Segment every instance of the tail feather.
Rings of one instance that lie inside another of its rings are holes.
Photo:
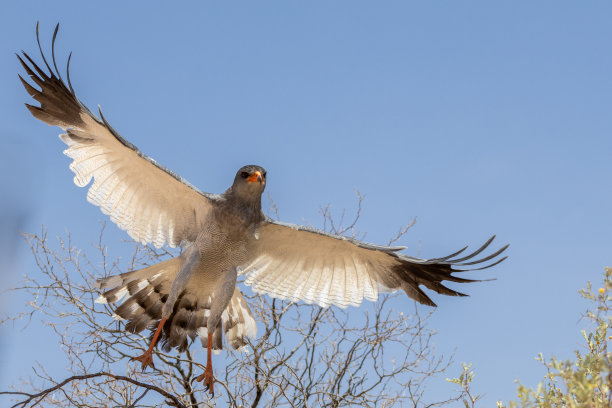
[[[103,278],[97,280],[97,287],[101,290],[111,288],[117,288],[125,286],[132,281],[148,279],[154,280],[163,274],[165,278],[173,280],[182,265],[183,261],[179,256],[142,269],[128,272]],[[109,291],[107,291],[100,296],[104,298]],[[98,303],[104,303],[103,301]]]
[[[248,344],[245,337],[255,338],[257,331],[256,324],[254,318],[250,309],[240,290],[236,288],[230,303],[222,315],[222,319],[226,337],[228,342],[232,348],[237,349],[245,346]]]
[[[115,311],[116,318],[127,319],[125,329],[133,333],[138,333],[146,329],[152,330],[151,337],[161,318],[162,310],[171,288],[172,283],[183,263],[181,258],[177,257],[143,269],[108,277],[98,280],[98,287],[104,291],[95,302],[107,304],[116,303],[125,298]],[[209,295],[195,294],[188,287],[177,299],[173,312],[166,322],[162,331],[161,346],[164,351],[170,351],[173,347],[183,352],[198,335],[203,345],[207,347],[207,322],[212,300]],[[240,291],[236,288],[229,305],[223,313],[221,322],[213,332],[213,350],[223,349],[223,334],[224,332],[231,348],[237,349],[247,344],[245,337],[254,337],[256,333],[256,324],[245,300]]]
[[[197,309],[203,306],[198,304],[198,298],[194,295],[188,292],[184,292],[179,297],[175,304],[173,313],[164,326],[164,336],[162,342],[162,347],[164,351],[168,351],[176,347],[180,351],[184,351],[188,346],[188,338],[195,338],[195,331],[189,329],[190,325],[196,326],[201,325],[206,326],[206,321],[195,322],[197,314]]]

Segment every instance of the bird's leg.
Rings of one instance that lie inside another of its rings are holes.
[[[207,350],[207,362],[206,367],[204,373],[197,377],[195,381],[202,381],[207,390],[214,396],[214,378],[212,364],[212,338],[213,334],[210,332],[208,333]]]
[[[221,334],[223,325],[221,316],[223,312],[227,307],[233,295],[236,286],[237,274],[237,267],[232,267],[225,271],[224,275],[217,283],[213,291],[213,299],[206,325],[208,331],[206,348],[207,350],[207,363],[204,373],[196,378],[196,381],[202,381],[207,390],[214,396],[213,386],[214,384],[214,379],[212,365],[212,360],[213,334],[218,331],[218,334]]]
[[[157,341],[163,327],[167,319],[166,318],[162,318],[159,323],[155,333],[147,350],[140,356],[132,358],[130,361],[141,361],[142,365],[143,372],[147,366],[154,367],[152,360],[152,351]]]
[[[157,342],[166,321],[171,315],[173,311],[175,302],[186,287],[188,282],[198,263],[200,257],[199,250],[193,245],[187,249],[183,255],[185,260],[181,269],[173,281],[168,297],[162,308],[162,316],[152,340],[147,350],[140,356],[132,358],[131,361],[141,361],[143,370],[148,366],[154,367],[152,361],[152,350]]]

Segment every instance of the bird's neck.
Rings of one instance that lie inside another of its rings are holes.
[[[230,188],[223,195],[224,201],[223,205],[225,209],[240,216],[246,224],[250,225],[257,224],[262,221],[265,217],[262,211],[261,200],[261,196],[245,195],[238,194]]]

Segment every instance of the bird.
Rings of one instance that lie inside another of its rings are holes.
[[[88,188],[86,200],[95,205],[134,240],[143,244],[183,248],[181,255],[144,268],[98,279],[97,284],[100,294],[98,303],[116,304],[115,317],[125,320],[125,330],[136,334],[148,328],[152,334],[148,348],[143,354],[132,359],[141,363],[143,370],[153,365],[152,353],[158,341],[166,351],[175,348],[182,352],[198,337],[207,352],[205,372],[196,378],[214,396],[214,380],[211,351],[223,349],[223,337],[235,349],[247,346],[247,338],[256,337],[256,322],[242,293],[236,284],[238,276],[244,276],[244,283],[257,293],[294,302],[301,301],[325,307],[334,305],[342,308],[360,305],[363,299],[375,301],[380,293],[403,290],[407,296],[422,304],[436,306],[423,288],[443,295],[467,296],[443,285],[443,281],[462,283],[480,281],[459,277],[454,273],[489,268],[505,260],[506,245],[486,256],[478,257],[493,243],[494,235],[475,251],[465,255],[466,247],[447,256],[433,259],[422,259],[403,254],[405,247],[377,245],[307,227],[273,220],[262,212],[261,197],[267,182],[267,171],[259,165],[245,165],[238,170],[230,187],[221,194],[205,193],[144,154],[115,130],[98,108],[99,117],[90,111],[77,97],[70,81],[70,54],[67,61],[65,81],[57,67],[55,45],[60,24],[55,25],[51,45],[51,65],[43,51],[37,22],[36,37],[44,68],[24,51],[16,55],[30,81],[18,75],[27,92],[39,105],[25,104],[34,117],[49,125],[61,127],[60,139],[68,146],[64,153],[73,160],[70,165],[76,186]]]

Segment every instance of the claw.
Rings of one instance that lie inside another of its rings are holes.
[[[206,390],[214,397],[214,378],[213,374],[212,367],[207,366],[203,374],[202,374],[195,378],[195,381],[202,382]]]
[[[212,334],[210,331],[208,334],[208,340],[206,344],[207,354],[207,362],[206,367],[203,374],[202,374],[196,378],[196,381],[202,381],[205,388],[210,393],[213,398],[214,396],[214,378],[212,366],[212,358],[211,354],[212,348]]]
[[[142,364],[142,371],[144,372],[146,368],[150,366],[150,367],[154,368],[152,353],[154,347],[156,343],[164,325],[167,319],[162,317],[159,323],[154,335],[148,348],[142,355],[137,357],[133,357],[130,361],[140,361]]]
[[[130,361],[140,361],[142,364],[142,371],[144,372],[146,368],[150,366],[152,368],[154,368],[154,366],[151,352],[148,351],[143,354],[142,355],[137,357],[133,357]]]

